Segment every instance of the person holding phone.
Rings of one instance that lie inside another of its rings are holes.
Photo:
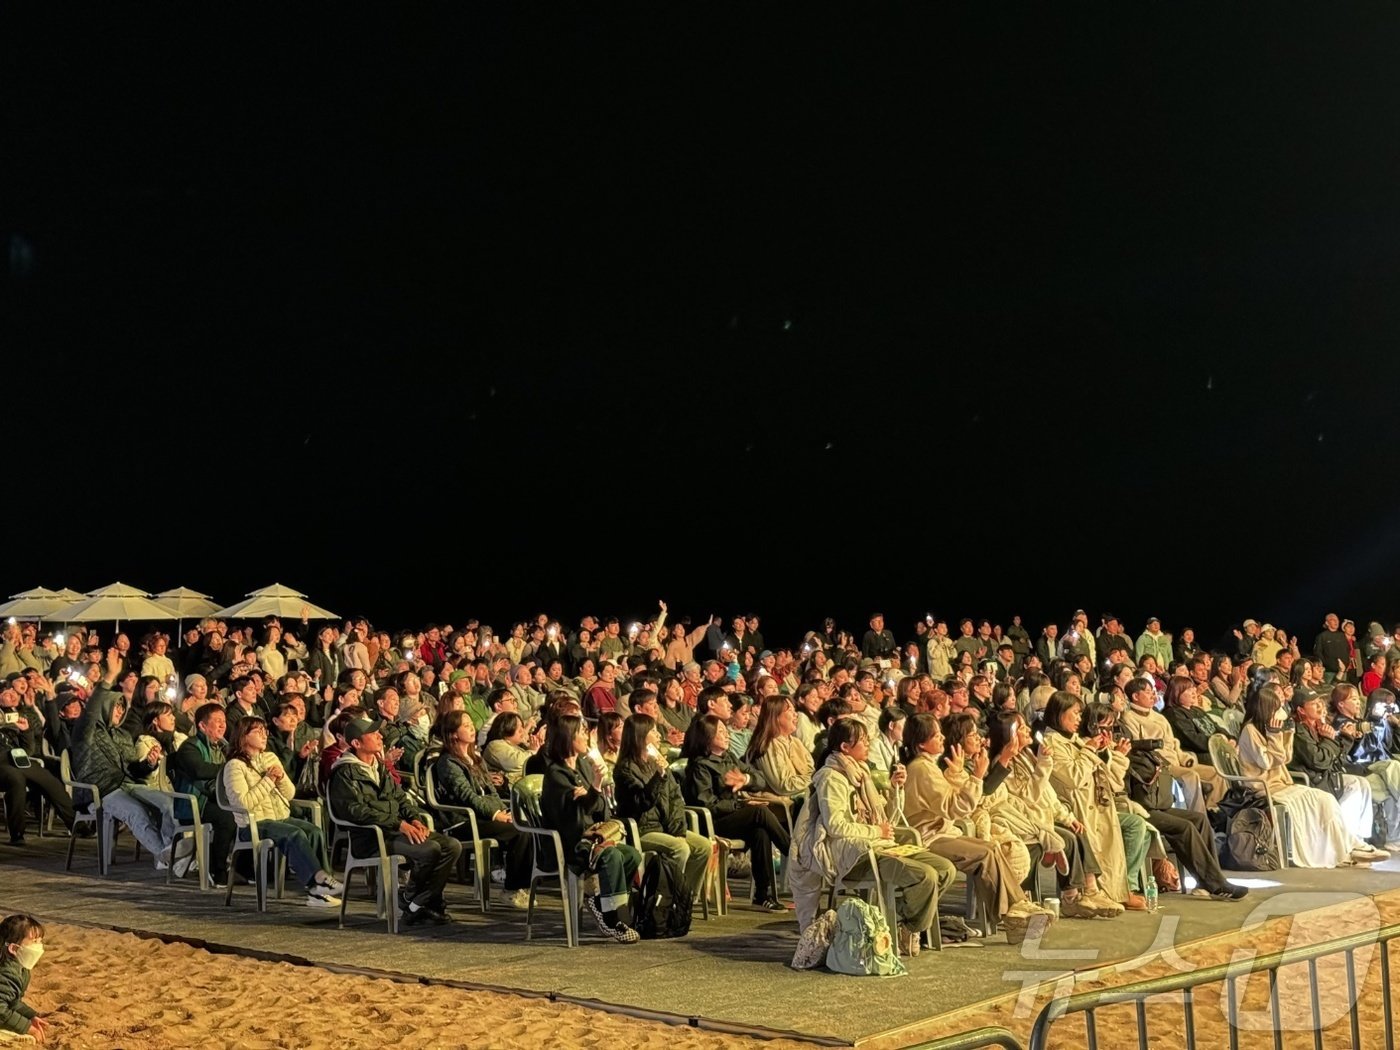
[[[1364,701],[1354,685],[1343,683],[1334,686],[1329,699],[1333,727],[1337,734],[1336,740],[1346,749],[1347,771],[1366,778],[1375,799],[1380,801],[1382,817],[1385,825],[1384,848],[1393,852],[1400,848],[1400,762],[1391,757],[1394,732],[1390,717],[1395,708],[1395,694],[1388,689],[1378,688],[1367,694]]]
[[[1246,721],[1237,744],[1243,773],[1265,780],[1274,801],[1284,806],[1290,817],[1292,860],[1298,867],[1331,868],[1353,865],[1350,833],[1336,799],[1329,792],[1295,783],[1289,775],[1288,765],[1292,758],[1296,728],[1289,720],[1285,701],[1279,686],[1271,682],[1260,686],[1246,701]]]

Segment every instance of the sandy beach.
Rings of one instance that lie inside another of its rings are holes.
[[[412,984],[221,954],[110,931],[50,923],[46,928],[46,954],[34,973],[27,1001],[52,1021],[48,1046],[68,1050],[172,1050],[189,1047],[204,1050],[374,1050],[378,1048],[451,1048],[630,1047],[653,1050],[811,1050],[813,1043],[762,1040],[631,1018],[539,998]]]
[[[1177,959],[1157,959],[1139,964],[1127,963],[1081,974],[1072,989],[1075,993],[1110,987],[1264,954],[1376,929],[1378,925],[1400,923],[1400,890],[1370,898],[1362,898],[1301,915],[1277,918],[1232,934],[1220,935],[1180,948]],[[1015,996],[948,1014],[935,1033],[944,1036],[986,1025],[1006,1026],[1028,1046],[1031,1024],[1053,994],[1053,989],[1017,1001]],[[1345,957],[1338,955],[1317,963],[1325,1047],[1351,1047]],[[1313,1047],[1306,963],[1284,968],[1278,977],[1284,1048]],[[1380,950],[1374,946],[1356,953],[1359,1034],[1362,1046],[1383,1046],[1383,1016],[1380,989]],[[1261,975],[1240,984],[1240,1048],[1273,1047],[1267,978]],[[1203,986],[1194,993],[1197,1047],[1224,1047],[1229,1044],[1223,984]],[[1180,992],[1167,994],[1147,1006],[1151,1050],[1178,1050],[1185,1047],[1182,999]],[[1103,1047],[1137,1046],[1137,1026],[1133,1005],[1115,1005],[1095,1011],[1099,1046]],[[1083,1013],[1059,1021],[1052,1031],[1052,1047],[1069,1049],[1087,1046]],[[1391,975],[1393,1004],[1400,1013],[1400,968],[1397,964]],[[1400,942],[1394,943],[1392,961],[1400,965]]]

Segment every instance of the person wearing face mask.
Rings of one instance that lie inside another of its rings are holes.
[[[37,919],[25,914],[15,914],[0,921],[0,1030],[31,1038],[38,1044],[46,1043],[48,1022],[23,1000],[33,970],[44,953],[44,929]]]

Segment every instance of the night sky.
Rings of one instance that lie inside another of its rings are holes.
[[[0,592],[125,581],[153,590],[188,585],[227,601],[278,579],[325,605],[391,626],[474,615],[500,626],[534,612],[646,614],[663,595],[678,613],[758,611],[771,640],[789,642],[828,613],[854,628],[881,606],[901,637],[921,614],[1061,619],[1078,606],[1215,634],[1247,615],[1282,622],[1309,638],[1328,606],[1356,619],[1400,620],[1395,393],[1400,371],[1400,12],[1170,5],[1101,7],[910,4],[565,7],[474,3],[244,14],[94,10],[74,25],[1,23],[0,236],[8,246],[0,315],[12,457]]]

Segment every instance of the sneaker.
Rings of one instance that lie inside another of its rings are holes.
[[[1050,922],[1054,922],[1056,915],[1053,909],[1037,904],[1026,897],[1009,908],[1006,915],[1016,918],[1029,920],[1040,914],[1048,917]]]
[[[921,945],[919,933],[910,929],[901,923],[897,930],[897,951],[899,955],[914,957],[919,954]]]
[[[338,896],[342,894],[344,890],[344,883],[332,876],[327,876],[317,880],[316,885],[324,888],[330,891],[332,895]]]
[[[173,861],[173,873],[175,877],[183,879],[191,870],[197,870],[193,853],[176,859]]]
[[[1217,891],[1209,893],[1210,899],[1225,901],[1237,901],[1248,895],[1248,888],[1231,884],[1227,884],[1227,886]]]
[[[335,900],[339,905],[339,894],[333,891],[330,887],[317,883],[310,886],[307,890],[308,897],[315,897],[324,900]]]
[[[1142,911],[1150,911],[1146,897],[1137,893],[1130,893],[1127,900],[1123,905],[1125,910]]]
[[[320,895],[314,892],[309,892],[305,899],[305,903],[308,907],[319,908],[339,908],[342,902],[340,898],[335,896]]]
[[[410,904],[404,915],[404,920],[412,926],[425,921],[430,921],[437,925],[445,925],[451,923],[451,918],[447,913],[429,905],[422,905]]]
[[[754,905],[760,910],[775,913],[782,913],[786,911],[787,907],[775,897],[771,896]]]
[[[614,940],[620,943],[637,943],[640,939],[640,935],[625,923],[620,922],[615,926],[606,930],[606,934]]]
[[[1106,917],[1114,917],[1122,913],[1125,909],[1124,905],[1112,899],[1101,890],[1097,890],[1091,894],[1081,894],[1080,901],[1083,905],[1102,914]]]
[[[490,879],[493,884],[503,885],[506,877],[506,872],[504,868],[497,868],[491,870]]]
[[[1063,852],[1050,852],[1043,855],[1040,862],[1042,866],[1051,867],[1055,868],[1063,877],[1069,875],[1069,866],[1067,858]]]
[[[1084,905],[1081,898],[1077,897],[1073,900],[1061,898],[1060,915],[1065,918],[1076,919],[1092,919],[1103,917],[1100,912]]]
[[[1359,842],[1351,849],[1351,856],[1359,860],[1380,861],[1389,859],[1390,854],[1384,850],[1378,849],[1366,842]]]
[[[504,901],[511,907],[523,911],[528,910],[530,897],[529,891],[525,889],[521,889],[513,891],[509,891],[504,894]]]
[[[944,937],[951,937],[961,942],[979,936],[979,932],[968,926],[961,917],[954,915],[941,915],[939,918],[940,930]]]
[[[612,928],[607,922],[600,907],[600,898],[596,896],[585,896],[585,904],[599,929],[604,935],[611,936]]]

